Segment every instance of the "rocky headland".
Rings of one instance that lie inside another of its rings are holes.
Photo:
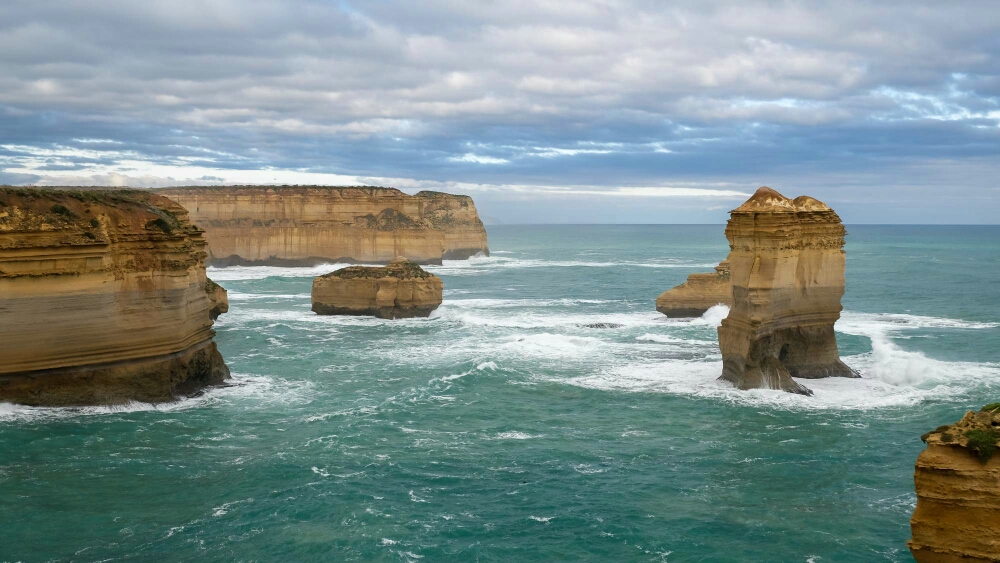
[[[440,278],[431,274],[404,258],[397,258],[384,267],[351,266],[314,278],[312,290],[312,310],[318,314],[335,315],[361,315],[392,319],[415,317],[426,317],[442,303],[443,285]]]
[[[994,403],[977,412],[970,411],[956,424],[941,427],[921,437],[927,446],[917,459],[914,477],[918,504],[911,519],[912,539],[907,543],[917,563],[957,563],[1000,562],[1000,455],[995,455],[1000,443],[1000,403]]]
[[[718,304],[732,305],[732,297],[729,266],[728,260],[724,260],[715,268],[715,272],[690,274],[684,283],[662,293],[656,300],[656,309],[667,316],[673,318],[690,317],[699,317],[712,307]]]
[[[266,265],[311,265],[339,261],[385,264],[399,255],[421,264],[440,264],[443,259],[464,259],[480,253],[489,254],[485,228],[470,197],[426,191],[411,196],[393,188],[366,187],[276,186],[228,186],[224,187],[188,187],[157,190],[188,209],[193,222],[203,229],[208,243],[209,263],[216,266],[261,264]]]
[[[161,402],[192,393],[228,378],[230,374],[215,344],[205,266],[205,241],[182,207],[165,197],[138,190],[63,191],[22,188],[0,188],[0,340],[4,346],[0,364],[0,401],[44,406],[113,404],[131,401]]]
[[[723,358],[723,378],[741,389],[764,388],[807,394],[812,392],[791,378],[858,377],[857,373],[840,361],[834,329],[842,308],[840,301],[845,289],[845,257],[843,248],[846,232],[838,215],[822,202],[807,196],[790,199],[767,187],[762,187],[746,202],[732,211],[726,229],[731,251],[728,257],[732,290],[732,305],[728,316],[718,330],[720,347]]]

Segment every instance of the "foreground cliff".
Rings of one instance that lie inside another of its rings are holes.
[[[441,259],[464,259],[480,253],[489,254],[486,232],[471,197],[424,191],[412,196],[392,188],[360,187],[234,186],[174,188],[157,191],[181,204],[189,211],[193,222],[206,231],[210,264],[223,266],[243,264],[308,265],[339,261],[386,263],[399,255],[419,263],[441,263]]]
[[[838,215],[822,202],[804,195],[792,200],[767,187],[762,187],[744,204],[732,211],[726,229],[726,236],[730,243],[729,261],[733,303],[729,314],[718,330],[720,348],[723,358],[723,378],[741,389],[762,388],[809,394],[810,390],[791,378],[858,377],[839,357],[834,327],[842,309],[840,301],[845,288],[844,228]]]
[[[661,294],[656,301],[656,307],[658,311],[672,318],[683,317],[699,317],[716,304],[732,305],[732,296],[729,265],[728,261],[724,259],[715,269],[714,273],[698,273],[689,275],[685,282]]]
[[[0,340],[3,352],[0,358],[0,400],[33,405],[76,405],[111,404],[135,400],[151,402],[167,401],[222,381],[230,375],[213,340],[210,299],[206,289],[204,241],[200,230],[191,224],[184,209],[165,197],[134,190],[72,192],[34,189],[0,188]]]
[[[352,266],[315,278],[312,290],[312,310],[319,314],[342,315],[364,315],[390,319],[427,316],[442,303],[443,285],[441,279],[425,271],[415,264],[403,258],[397,258],[384,267]]]
[[[977,412],[969,412],[956,424],[939,428],[921,437],[928,447],[917,458],[914,478],[917,496],[917,504],[911,520],[912,539],[907,544],[918,563],[951,563],[1000,562],[1000,455],[995,455],[1000,443],[1000,403],[994,403]]]

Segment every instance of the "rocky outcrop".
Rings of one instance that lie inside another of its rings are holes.
[[[3,352],[0,361],[0,400],[31,405],[79,405],[120,403],[134,400],[152,402],[167,401],[222,381],[230,375],[213,340],[210,299],[206,293],[205,241],[182,207],[164,197],[136,190],[96,191],[66,191],[0,188],[0,340]]]
[[[667,316],[672,318],[685,317],[700,317],[710,308],[718,304],[731,306],[732,300],[729,265],[728,260],[723,260],[715,269],[714,273],[697,273],[689,275],[685,282],[661,294],[656,301],[656,309]]]
[[[921,437],[928,447],[917,458],[914,478],[918,503],[911,520],[912,539],[907,543],[917,563],[955,563],[1000,562],[1000,455],[994,455],[1000,444],[1000,402],[985,407],[979,412],[969,412],[956,424],[939,428]]]
[[[227,290],[212,280],[206,278],[205,290],[212,305],[212,307],[209,312],[210,319],[214,321],[222,314],[226,313],[229,309],[228,296]]]
[[[845,289],[844,229],[838,214],[821,202],[805,195],[792,200],[767,187],[762,187],[745,203],[731,212],[725,233],[730,244],[729,262],[733,301],[729,314],[718,330],[720,347],[723,358],[723,378],[740,389],[765,388],[807,394],[812,392],[791,378],[858,377],[857,373],[840,361],[834,329],[842,308],[840,301]]]
[[[470,197],[425,191],[412,196],[392,188],[364,187],[233,186],[174,188],[158,190],[188,209],[193,221],[206,232],[210,264],[219,266],[259,264],[274,265],[311,265],[339,261],[386,263],[399,255],[419,263],[441,263],[441,259],[464,259],[480,253],[489,254],[485,228]]]
[[[312,310],[318,314],[337,315],[363,315],[391,319],[411,317],[426,317],[442,303],[443,284],[440,278],[428,273],[415,264],[403,258],[397,258],[384,267],[353,266],[314,278],[312,293]]]

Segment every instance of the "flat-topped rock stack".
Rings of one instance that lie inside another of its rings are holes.
[[[469,196],[423,191],[411,196],[393,188],[361,186],[352,187],[298,186],[226,186],[170,188],[157,191],[176,201],[189,211],[192,221],[206,232],[210,265],[275,265],[302,266],[341,261],[385,264],[399,255],[422,264],[440,264],[443,259],[465,259],[478,254],[489,254],[486,231]]]
[[[384,267],[351,266],[314,278],[312,290],[312,310],[318,314],[333,315],[361,315],[392,319],[412,317],[426,317],[442,303],[443,285],[440,278],[431,274],[404,258],[397,258]]]
[[[205,241],[182,207],[164,197],[139,190],[68,191],[0,187],[0,400],[38,406],[112,404],[133,401],[157,402],[171,400],[227,379],[230,373],[216,347],[210,314],[213,305],[206,290]]]
[[[977,412],[970,411],[956,424],[941,427],[921,437],[927,446],[917,459],[914,476],[917,502],[911,521],[912,539],[907,543],[917,563],[1000,563],[1000,454],[1000,403],[994,403]]]
[[[838,214],[821,202],[805,195],[792,200],[767,187],[762,187],[746,202],[732,211],[726,229],[731,251],[728,257],[732,290],[732,303],[729,315],[718,330],[720,348],[723,358],[723,379],[731,382],[739,389],[765,388],[807,394],[812,392],[791,378],[858,377],[857,373],[840,361],[834,327],[842,309],[840,301],[845,289],[844,229]]]
[[[699,317],[712,307],[719,304],[731,306],[732,298],[729,264],[728,260],[724,260],[715,268],[715,272],[690,274],[684,283],[662,293],[656,300],[656,309],[670,318]]]

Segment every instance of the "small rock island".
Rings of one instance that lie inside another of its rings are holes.
[[[976,412],[971,410],[957,423],[940,427],[920,437],[928,446],[917,458],[914,477],[917,502],[911,521],[912,538],[907,544],[917,563],[1000,563],[1000,534],[997,527],[1000,522],[1000,455],[996,455],[1000,442],[1000,403],[993,403]]]
[[[689,275],[685,282],[661,294],[656,300],[656,309],[670,318],[700,317],[709,309],[717,304],[732,305],[732,292],[731,288],[729,264],[728,260],[723,260],[715,269],[714,273],[697,273]]]
[[[224,290],[206,278],[203,232],[189,221],[186,209],[167,198],[140,190],[68,190],[0,187],[0,400],[38,406],[103,405],[133,401],[162,402],[189,395],[229,378],[229,371],[214,342],[213,319]]]
[[[443,285],[441,279],[425,271],[416,264],[402,257],[393,260],[385,267],[351,266],[314,278],[312,290],[312,310],[318,314],[331,315],[351,315],[374,316],[385,319],[394,319],[414,317],[426,317],[442,303]]]
[[[789,199],[769,187],[761,187],[748,201],[732,211],[725,232],[730,244],[729,264],[733,306],[717,331],[723,360],[723,378],[740,389],[777,389],[809,395],[813,392],[791,378],[860,377],[840,360],[834,328],[842,310],[841,299],[845,290],[845,256],[843,248],[846,231],[838,215],[824,203],[807,196]]]

